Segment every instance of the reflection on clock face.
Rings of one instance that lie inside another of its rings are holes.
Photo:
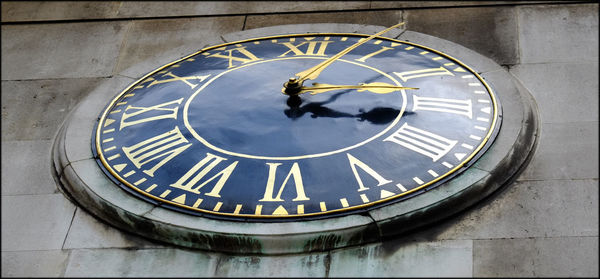
[[[313,82],[340,85],[352,85],[381,83],[419,88],[384,93],[361,89],[343,89],[314,94],[301,94],[299,102],[289,102],[289,96],[282,94],[283,84],[297,73],[314,66],[368,36],[353,34],[305,34],[260,38],[210,47],[155,70],[119,94],[102,112],[94,137],[93,148],[103,169],[111,179],[133,194],[168,208],[192,214],[218,218],[261,221],[293,220],[350,214],[410,198],[451,178],[484,152],[499,127],[499,105],[491,89],[478,74],[459,61],[427,47],[392,39],[376,38],[361,45],[331,64],[314,80],[304,82],[309,87]]]

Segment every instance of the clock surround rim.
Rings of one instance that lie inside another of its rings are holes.
[[[97,109],[92,100],[102,99],[97,93],[107,93],[107,84],[130,83],[136,80],[128,77],[133,67],[103,83],[86,98],[67,118],[58,132],[53,147],[53,173],[65,195],[74,197],[79,204],[83,203],[91,207],[86,209],[108,222],[121,228],[148,237],[178,245],[206,250],[239,253],[277,254],[326,250],[378,241],[382,238],[382,232],[373,238],[365,237],[364,232],[380,230],[372,218],[356,215],[336,217],[336,220],[351,219],[349,224],[341,225],[327,219],[310,221],[290,222],[309,226],[309,229],[302,229],[289,223],[258,223],[263,226],[261,230],[253,232],[240,226],[234,226],[235,230],[228,230],[226,223],[232,224],[239,223],[234,221],[218,221],[220,229],[205,227],[203,231],[190,227],[180,226],[186,222],[162,219],[166,215],[183,216],[158,207],[144,206],[141,201],[135,202],[129,199],[120,205],[111,204],[115,197],[98,195],[93,189],[103,192],[97,187],[107,183],[105,176],[103,181],[84,179],[104,174],[98,168],[89,167],[95,163],[94,158],[80,149],[84,144],[75,141],[71,136],[78,134],[76,130],[89,125],[89,121],[94,119],[85,111],[91,107]],[[206,243],[199,243],[185,238],[193,235],[197,237],[204,236],[224,237],[232,241],[246,239],[259,241],[263,246],[257,247],[214,247]],[[294,243],[305,243],[327,234],[342,236],[347,240],[342,243],[335,243],[321,247],[289,246],[288,240],[292,237]],[[138,222],[176,234],[175,235],[151,234],[136,230],[136,226],[131,224],[131,217]],[[491,175],[490,171],[478,167],[465,171],[451,181],[465,180],[466,174],[471,174],[470,170],[476,170],[480,174],[473,184],[479,183]],[[532,117],[521,116],[522,123],[529,123],[533,130],[534,135],[537,130],[536,123],[537,112],[533,104],[524,104]],[[514,146],[527,149],[528,153],[519,162],[527,161],[535,147],[537,137],[526,138],[527,143],[515,142]],[[359,29],[366,26],[347,24],[334,24],[340,28]],[[332,24],[314,25],[305,25],[307,33],[322,26],[328,27]],[[110,214],[100,209],[107,205],[112,206],[115,211],[122,214]],[[491,157],[491,151],[498,146],[495,142],[484,155]],[[525,88],[520,88],[512,94],[520,95],[527,92]],[[274,229],[272,234],[264,234],[264,226]],[[478,59],[488,59],[470,50],[468,51]],[[432,38],[428,35],[411,32],[428,40]],[[85,119],[88,123],[81,123],[73,119]],[[445,45],[449,42],[435,37]],[[449,43],[457,48],[462,48],[458,44]],[[263,30],[275,30],[272,26]],[[284,24],[282,33],[287,28]],[[386,219],[393,223],[393,218]],[[149,212],[141,210],[150,208]],[[299,25],[292,25],[297,29]],[[501,153],[507,151],[502,148]],[[501,187],[495,184],[496,189]],[[463,56],[460,61],[465,61]]]

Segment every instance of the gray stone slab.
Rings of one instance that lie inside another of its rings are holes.
[[[10,252],[1,252],[2,264],[2,277],[60,277],[64,271],[69,253],[67,250],[49,250],[45,251],[32,251]]]
[[[64,244],[64,249],[99,248],[152,248],[163,247],[160,244],[152,242],[139,236],[117,229],[99,220],[83,210],[79,209],[76,213]]]
[[[2,22],[34,21],[53,20],[91,19],[100,18],[112,18],[116,16],[121,3],[118,1],[91,1],[87,2],[59,1],[31,1],[23,2],[3,1],[1,5],[2,9]]]
[[[215,274],[216,277],[308,277],[326,277],[327,271],[329,267],[329,255],[326,253],[310,253],[312,254],[272,256],[221,256]]]
[[[504,69],[491,59],[480,54],[470,49],[449,41],[425,34],[407,30],[398,37],[399,40],[412,42],[429,47],[442,52],[461,61],[478,73],[484,73],[494,71],[501,71]],[[410,29],[410,26],[406,27]]]
[[[66,168],[61,179],[64,178],[70,182],[65,185],[68,189],[70,193],[76,197],[79,203],[84,205],[92,214],[106,218],[110,216],[114,218],[118,217],[120,222],[129,222],[131,226],[135,220],[129,219],[127,214],[137,214],[141,215],[149,211],[153,208],[152,204],[142,201],[134,197],[120,188],[107,178],[97,165],[96,161],[91,159],[73,162]],[[84,185],[75,185],[75,183],[80,183]],[[118,206],[113,205],[118,202]]]
[[[103,82],[90,92],[88,97],[82,100],[69,114],[68,118],[63,125],[66,125],[64,144],[65,153],[66,159],[63,163],[86,159],[93,158],[91,146],[92,143],[93,127],[105,106],[116,96],[135,81],[129,77],[117,76]],[[69,119],[77,119],[75,122]]]
[[[372,25],[387,26],[392,26],[402,21],[402,11],[399,10],[395,11],[376,11],[354,12],[320,13],[302,13],[290,15],[289,14],[279,15],[251,15],[247,17],[244,30],[277,25],[291,24],[338,23],[346,23]]]
[[[99,78],[84,78],[80,79],[25,80],[21,81],[1,81],[2,92],[1,96],[2,106],[2,141],[19,140],[44,140],[53,138],[60,125],[70,111],[96,86],[105,79]]]
[[[473,166],[488,171],[492,173],[501,174],[506,171],[517,172],[522,166],[527,159],[526,155],[531,152],[535,143],[538,127],[538,114],[536,110],[529,94],[525,89],[520,87],[517,81],[505,70],[500,70],[482,74],[482,76],[490,85],[495,93],[501,109],[501,118],[500,129],[490,148]],[[503,183],[506,181],[497,181]]]
[[[452,7],[459,8],[465,6],[483,6],[506,5],[531,4],[540,3],[546,3],[567,2],[569,1],[526,1],[526,4],[522,1],[455,1],[370,1],[371,3],[370,8],[374,9],[405,8],[423,8],[446,7]]]
[[[369,9],[369,1],[346,1],[342,2],[334,1],[311,1],[291,2],[285,1],[281,2],[263,1],[223,1],[181,2],[174,3],[167,1],[155,1],[142,4],[134,2],[124,2],[119,11],[119,16],[137,17],[158,16],[204,15],[242,14],[255,13],[270,13],[293,12],[316,11],[333,11],[359,9]]]
[[[473,247],[473,275],[479,277],[598,277],[598,236],[593,237],[570,237],[548,238],[510,239],[486,240],[474,240]]]
[[[480,239],[577,236],[598,236],[598,180],[549,180],[547,181],[536,181],[516,182],[503,191],[452,219],[410,236],[415,239],[435,240],[446,239]]]
[[[347,33],[370,34],[375,34],[387,27],[383,26],[379,26],[354,24],[324,23],[322,24],[295,24],[264,27],[252,29],[226,34],[222,36],[225,41],[230,42],[238,41],[252,38],[275,35],[313,33]],[[380,35],[383,37],[394,38],[399,36],[405,29],[401,27]]]
[[[49,194],[57,193],[57,189],[51,174],[49,166],[50,162],[50,147],[53,141],[47,140],[39,141],[2,141],[2,163],[1,167],[2,173],[1,183],[2,185],[1,190],[2,196],[7,195]]]
[[[149,236],[182,246],[236,254],[287,254],[329,250],[349,246],[373,242],[379,239],[377,228],[370,217],[359,215],[352,215],[335,218],[298,222],[260,223],[256,222],[246,223],[242,226],[237,222],[229,222],[197,217],[176,212],[172,210],[156,207],[142,217],[152,220],[150,221],[155,235]],[[141,230],[142,234],[149,233]]]
[[[476,202],[488,193],[483,190],[487,188],[492,188],[481,182],[486,180],[490,173],[477,169],[471,169],[456,177],[451,181],[433,189],[424,194],[418,195],[407,200],[369,211],[369,214],[377,223],[381,233],[385,237],[392,237],[431,223],[447,217],[459,211]]]
[[[423,33],[451,41],[472,49],[493,60],[500,64],[515,64],[519,62],[517,24],[514,8],[502,6],[478,7],[456,9],[456,8],[422,9],[411,9],[406,11],[405,19],[409,30]]]
[[[598,145],[599,139],[599,122],[590,122],[554,123],[543,124],[541,130],[541,138],[539,144],[531,162],[519,178],[519,180],[586,179],[598,179],[599,175],[599,160],[598,155],[599,149]]]
[[[30,1],[21,3],[8,1],[2,1],[2,22],[36,21],[49,20],[105,19],[118,18],[135,18],[189,16],[207,16],[258,13],[304,12],[309,11],[333,11],[363,9],[369,9],[370,1],[311,1],[291,2],[253,1],[119,1],[109,2],[91,1],[83,3],[73,3],[66,1],[57,2]]]
[[[599,96],[598,91],[599,85],[598,80],[599,68],[597,58],[595,63],[580,63],[576,64],[564,63],[524,64],[516,66],[509,71],[518,78],[534,97],[537,102],[542,123],[565,123],[583,121],[598,121],[598,104]]]
[[[167,50],[185,46],[189,49],[183,55],[190,54],[203,48],[207,42],[206,38],[217,37],[223,34],[242,30],[244,22],[244,16],[238,16],[236,17],[198,18],[184,18],[152,20],[140,20],[132,22],[120,52],[119,57],[118,64],[115,68],[115,73],[119,73],[128,68],[145,60],[154,59]],[[149,68],[144,70],[147,73],[155,68]],[[189,2],[197,5],[201,2]],[[142,7],[139,3],[135,3],[136,6]],[[165,3],[165,5],[174,6],[170,3]]]
[[[67,277],[86,277],[90,276],[99,277],[210,277],[214,274],[217,258],[209,253],[194,251],[174,249],[76,249],[71,252],[64,276]]]
[[[2,44],[1,48],[2,58],[2,80],[44,79],[61,78],[107,77],[112,73],[126,29],[127,22],[120,21],[106,22],[69,23],[39,25],[35,24],[11,25],[2,25],[1,30]]]
[[[50,195],[2,196],[2,251],[50,250],[55,249],[61,249],[72,219],[74,214],[75,206],[68,201],[62,194],[53,194]]]
[[[345,249],[331,252],[331,262],[328,277],[472,277],[472,240],[451,240],[435,242],[410,242],[396,241]]]
[[[572,62],[598,62],[598,3],[570,5],[525,6],[518,7],[519,33],[519,41],[521,52],[521,63]]]

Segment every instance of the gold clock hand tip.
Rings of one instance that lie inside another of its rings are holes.
[[[391,30],[400,26],[404,25],[404,22],[401,22],[370,36],[363,40],[360,40],[354,44],[350,46],[338,53],[315,66],[303,71],[296,74],[300,83],[308,79],[313,80],[317,78],[324,69],[330,65],[335,61],[344,55],[352,50],[376,37],[381,35]]]

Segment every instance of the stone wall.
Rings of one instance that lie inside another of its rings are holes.
[[[598,3],[582,1],[443,1],[389,1],[210,2],[3,2],[1,34],[2,44],[1,100],[2,104],[2,276],[392,276],[598,276]],[[384,242],[320,253],[277,256],[253,256],[229,255],[180,248],[148,240],[118,230],[96,219],[70,201],[58,190],[51,174],[50,148],[58,128],[65,117],[88,92],[108,78],[134,64],[154,57],[170,49],[177,49],[183,55],[205,47],[204,38],[237,31],[282,24],[317,23],[348,23],[388,26],[404,20],[409,30],[425,33],[461,44],[491,58],[502,65],[532,93],[537,102],[541,124],[541,136],[534,158],[515,183],[456,216],[411,234]]]

